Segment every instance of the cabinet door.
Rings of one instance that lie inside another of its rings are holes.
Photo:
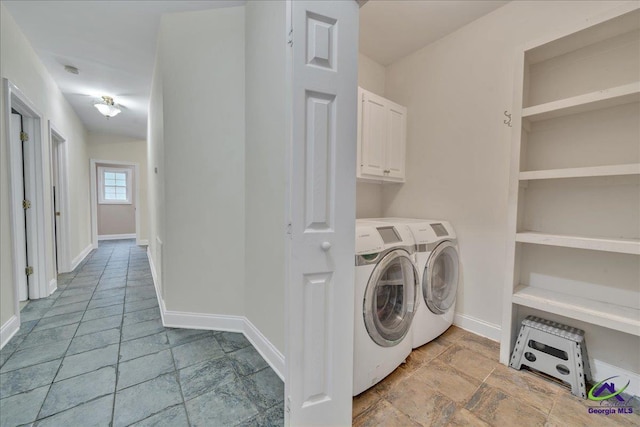
[[[385,161],[386,177],[404,180],[405,176],[406,116],[406,108],[388,101],[387,106],[387,143],[385,157]]]
[[[361,155],[360,159],[361,161],[360,168],[362,175],[376,176],[383,177],[385,168],[385,158],[387,142],[387,119],[388,115],[387,111],[386,100],[367,91],[363,91],[362,120]]]

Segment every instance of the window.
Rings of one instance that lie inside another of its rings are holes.
[[[132,170],[125,168],[120,168],[98,167],[99,189],[99,204],[131,204],[131,178]]]

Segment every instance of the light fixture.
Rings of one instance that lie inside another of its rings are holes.
[[[98,110],[103,115],[108,118],[113,117],[120,113],[121,109],[115,105],[112,97],[108,96],[102,96],[102,101],[97,101],[94,105]]]

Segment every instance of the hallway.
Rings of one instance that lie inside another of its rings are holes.
[[[58,290],[48,298],[32,301],[21,312],[21,328],[0,353],[0,426],[6,427],[32,423],[36,426],[114,425],[220,426],[243,425],[277,426],[283,424],[284,384],[241,333],[167,328],[163,327],[145,247],[136,246],[133,240],[103,241],[73,273],[58,275]]]

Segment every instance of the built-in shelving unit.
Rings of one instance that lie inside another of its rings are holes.
[[[630,362],[623,368],[640,376],[638,360],[616,352],[609,341],[614,337],[629,348],[640,348],[640,11],[638,4],[629,3],[555,37],[523,47],[520,58],[513,115],[514,124],[509,197],[509,224],[511,236],[508,248],[508,277],[505,285],[501,350],[501,362],[507,364],[523,316],[532,314],[585,329],[590,356],[613,366],[621,360]]]

